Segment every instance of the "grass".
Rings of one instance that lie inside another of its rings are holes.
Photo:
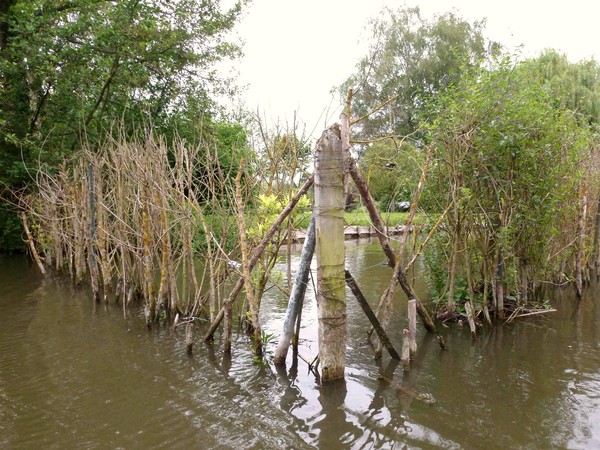
[[[360,207],[350,211],[346,211],[344,214],[344,225],[349,226],[368,226],[372,224],[368,213],[365,207]],[[407,217],[408,213],[404,212],[381,212],[381,218],[386,225],[392,227],[398,225],[404,225]],[[307,229],[310,218],[311,212],[308,212],[297,218],[296,226],[300,229]],[[414,219],[417,224],[421,221],[418,213]]]
[[[344,224],[348,226],[368,226],[372,224],[368,213],[365,207],[360,207],[352,211],[345,212],[344,217]],[[380,212],[381,218],[385,225],[392,227],[398,225],[404,225],[407,217],[409,213],[403,212]]]

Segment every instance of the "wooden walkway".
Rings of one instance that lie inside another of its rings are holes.
[[[377,234],[376,228],[372,226],[346,226],[344,229],[344,234],[345,240],[349,240],[369,237],[378,235]],[[393,227],[385,227],[384,233],[389,236],[398,235],[404,233],[405,226],[400,225]],[[306,235],[306,230],[296,230],[294,234],[293,241],[299,243],[303,243]]]

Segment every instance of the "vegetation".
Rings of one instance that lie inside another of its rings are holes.
[[[445,220],[444,232],[436,236],[445,243],[430,251],[444,251],[447,255],[443,262],[447,279],[434,282],[439,297],[447,296],[447,307],[452,312],[455,306],[456,288],[462,278],[468,292],[466,298],[486,303],[492,293],[498,309],[502,307],[504,291],[526,304],[539,281],[558,281],[565,276],[578,245],[588,245],[577,240],[577,219],[584,205],[584,190],[591,195],[588,180],[592,173],[589,163],[593,158],[594,148],[588,128],[579,125],[575,114],[559,104],[551,107],[553,96],[544,79],[529,65],[513,65],[505,61],[491,71],[477,71],[465,78],[438,103],[440,112],[430,129],[436,161],[430,180],[431,199],[444,206],[451,205]],[[440,263],[438,256],[429,260],[436,265]],[[570,276],[575,277],[575,268],[571,266]]]
[[[238,2],[230,10],[222,11],[218,1],[177,0],[170,2],[147,0],[127,0],[116,2],[101,0],[56,1],[52,0],[10,0],[1,2],[0,12],[0,182],[5,186],[4,197],[8,203],[15,203],[10,193],[24,188],[32,181],[38,168],[53,170],[72,155],[85,140],[93,150],[111,131],[144,137],[150,125],[161,135],[173,137],[175,132],[185,138],[198,138],[200,133],[214,134],[211,118],[216,111],[215,94],[233,89],[233,84],[215,71],[215,62],[239,55],[239,47],[225,38],[239,18],[242,4]],[[0,248],[10,250],[20,245],[20,227],[15,227],[14,209],[7,210],[6,201],[0,215]],[[115,122],[122,124],[115,130]]]
[[[385,8],[370,24],[372,32],[372,45],[367,55],[358,62],[356,72],[339,88],[343,98],[350,87],[355,89],[352,106],[352,117],[366,117],[353,130],[353,136],[358,142],[387,136],[400,139],[408,137],[411,141],[418,144],[423,137],[422,128],[423,121],[431,117],[435,110],[429,106],[436,102],[436,98],[461,78],[463,73],[471,68],[481,66],[500,50],[500,45],[484,37],[484,22],[469,23],[454,13],[446,13],[429,20],[422,18],[419,8],[407,8],[396,10]]]
[[[374,38],[370,52],[358,63],[356,72],[339,88],[343,95],[352,88],[352,110],[357,122],[353,132],[356,153],[360,156],[360,167],[369,182],[369,190],[385,211],[399,201],[412,198],[417,189],[417,180],[429,150],[433,157],[420,205],[426,215],[439,218],[427,239],[425,259],[433,296],[442,302],[444,317],[454,317],[456,306],[465,302],[483,309],[487,318],[494,309],[501,318],[505,308],[526,307],[546,283],[574,282],[579,294],[591,268],[598,268],[598,225],[593,219],[600,192],[597,176],[600,66],[594,61],[571,63],[564,56],[548,50],[535,59],[520,62],[506,55],[499,44],[485,39],[483,22],[469,23],[451,13],[438,16],[431,21],[423,20],[418,9],[386,10],[371,24]],[[505,305],[505,297],[513,303]]]
[[[213,70],[217,61],[238,56],[240,49],[226,38],[241,13],[243,2],[224,12],[217,1],[85,0],[63,2],[11,0],[0,4],[0,179],[4,203],[0,215],[0,248],[9,251],[19,246],[22,222],[30,249],[41,268],[51,266],[68,271],[77,283],[89,278],[96,300],[117,297],[125,305],[141,297],[148,326],[174,316],[187,328],[188,349],[193,341],[192,323],[205,312],[212,324],[204,339],[210,340],[223,319],[225,350],[230,350],[235,297],[246,287],[239,322],[246,324],[258,358],[266,340],[259,319],[262,295],[270,281],[286,291],[291,289],[291,251],[287,251],[287,286],[274,279],[273,268],[282,246],[291,246],[293,230],[307,227],[311,202],[303,196],[312,184],[310,146],[295,127],[274,130],[250,115],[232,121],[219,112],[214,96],[236,88]],[[345,225],[381,224],[373,199],[384,212],[382,221],[390,226],[407,223],[420,233],[428,278],[444,319],[456,318],[464,311],[483,311],[486,318],[531,305],[544,284],[574,283],[580,296],[592,269],[600,271],[600,183],[599,172],[600,66],[594,61],[572,63],[552,50],[525,62],[506,56],[500,45],[485,38],[483,22],[468,23],[452,12],[425,21],[416,7],[397,11],[385,10],[373,23],[373,46],[339,90],[349,92],[343,124],[352,123],[351,136],[358,164],[350,157],[347,168],[365,204],[344,214]],[[409,298],[414,297],[420,315],[428,316],[406,278],[404,257],[405,239],[397,256],[381,232],[379,237],[395,275],[378,308],[386,326],[397,281]],[[394,212],[398,201],[411,201],[409,213]]]

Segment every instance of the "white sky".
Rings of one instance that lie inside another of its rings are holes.
[[[238,34],[244,41],[244,57],[237,67],[240,85],[248,85],[242,100],[253,111],[259,110],[269,123],[291,124],[294,113],[306,124],[306,133],[315,135],[338,118],[340,111],[337,94],[333,96],[329,92],[352,74],[356,63],[366,53],[365,28],[368,19],[376,15],[384,4],[394,8],[418,5],[425,17],[455,9],[469,21],[487,18],[486,36],[510,47],[524,44],[524,56],[534,56],[545,48],[553,48],[567,54],[571,61],[593,57],[600,62],[600,0],[389,0],[254,0],[238,27]]]

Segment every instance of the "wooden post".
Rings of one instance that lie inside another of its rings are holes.
[[[370,321],[381,342],[386,348],[391,357],[397,360],[402,359],[393,346],[386,333],[361,291],[356,282],[349,271],[345,270],[346,283],[351,290]],[[416,323],[416,304],[415,306],[415,325]]]
[[[470,301],[467,301],[464,306],[465,306],[465,309],[471,333],[472,338],[475,338],[476,334],[476,328],[474,320],[473,311],[472,305],[471,305]]]
[[[310,221],[305,240],[302,248],[300,265],[291,291],[284,321],[282,335],[280,339],[275,353],[274,362],[277,365],[284,365],[294,330],[294,325],[298,316],[299,310],[298,306],[304,297],[309,278],[310,266],[315,247],[315,219],[313,215]]]
[[[409,345],[410,355],[414,355],[417,351],[416,334],[416,311],[417,307],[415,298],[408,302],[408,311],[409,333]]]
[[[402,353],[401,360],[403,364],[403,370],[408,372],[410,365],[410,357],[409,330],[403,329],[402,333],[403,335]]]
[[[344,377],[347,333],[344,263],[345,256],[343,218],[344,207],[343,162],[342,144],[339,125],[335,124],[324,131],[316,145],[315,168],[314,207],[316,218],[317,288],[319,356],[321,362],[323,383],[332,380]]]

